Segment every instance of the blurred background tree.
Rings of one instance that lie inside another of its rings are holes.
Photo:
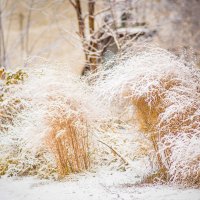
[[[22,67],[27,66],[28,60],[36,63],[38,58],[42,58],[47,59],[51,62],[56,60],[70,66],[72,71],[78,74],[84,74],[89,70],[94,70],[104,61],[116,54],[126,42],[131,40],[131,43],[138,41],[154,43],[178,54],[184,49],[193,49],[193,55],[199,56],[200,42],[199,38],[200,34],[200,1],[198,0],[132,0],[69,0],[22,0],[18,1],[12,0],[0,0],[0,66],[6,68],[15,68],[17,65]]]

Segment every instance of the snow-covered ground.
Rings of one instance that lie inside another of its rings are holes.
[[[26,178],[0,178],[0,199],[3,200],[100,200],[98,199],[105,200],[174,200],[200,200],[200,190],[196,189],[188,189],[180,188],[173,186],[156,185],[152,186],[137,186],[133,184],[139,179],[133,172],[115,172],[102,170],[95,173],[91,173],[76,175],[68,178],[62,181],[58,181],[40,180],[30,177]]]

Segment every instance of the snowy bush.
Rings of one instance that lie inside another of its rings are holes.
[[[199,172],[200,168],[199,164],[200,154],[200,98],[200,71],[191,63],[186,63],[183,59],[179,58],[165,50],[158,48],[151,48],[143,47],[138,49],[129,49],[125,53],[120,55],[115,61],[107,64],[105,68],[91,77],[98,77],[93,86],[94,91],[100,100],[109,107],[113,113],[121,118],[123,116],[127,123],[130,123],[127,117],[127,111],[131,109],[135,111],[136,120],[140,129],[151,142],[153,147],[152,151],[148,153],[156,165],[158,178],[176,183],[199,185]],[[156,157],[156,164],[154,161]]]
[[[107,62],[104,67],[82,79],[67,71],[65,66],[45,64],[30,68],[27,72],[29,76],[23,84],[14,85],[9,88],[6,98],[1,103],[1,112],[4,104],[10,105],[11,111],[15,103],[14,99],[18,98],[19,102],[16,113],[11,112],[12,120],[1,124],[0,145],[0,174],[15,175],[37,175],[44,178],[63,176],[72,173],[84,171],[95,165],[109,165],[120,170],[125,170],[133,159],[147,160],[148,155],[152,169],[152,174],[145,178],[146,182],[162,181],[186,185],[199,186],[200,154],[200,71],[192,63],[188,63],[163,49],[143,46],[135,48],[128,48],[113,59]],[[130,140],[130,131],[134,132]]]
[[[0,147],[1,151],[0,161],[1,169],[1,174],[16,175],[38,175],[42,177],[47,177],[53,174],[57,171],[55,163],[53,160],[52,152],[44,144],[44,138],[50,128],[47,123],[47,118],[50,117],[49,109],[53,107],[53,106],[59,108],[59,103],[65,100],[66,95],[70,93],[68,91],[76,90],[75,86],[71,88],[70,84],[66,87],[62,87],[62,82],[58,82],[58,77],[55,68],[48,69],[44,65],[39,68],[31,69],[28,71],[29,77],[23,85],[14,86],[10,87],[9,93],[6,93],[5,99],[1,104],[1,108],[3,115],[7,115],[7,118],[12,116],[12,121],[6,121],[4,116],[1,117],[1,121],[6,123],[1,123],[2,127],[4,125],[1,135],[1,143]],[[14,99],[18,99],[20,102],[19,106],[23,106],[23,110],[17,115],[15,103]],[[53,98],[63,98],[55,105],[51,104]],[[8,109],[5,109],[7,105]]]
[[[24,107],[23,103],[23,99],[18,98],[16,92],[17,90],[19,93],[19,89],[24,80],[27,78],[27,74],[23,71],[19,69],[16,73],[6,72],[3,68],[1,69],[0,70],[0,131],[6,131],[10,123],[11,125],[14,119],[17,115]]]

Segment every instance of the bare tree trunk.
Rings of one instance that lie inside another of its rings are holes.
[[[6,67],[6,50],[5,43],[4,32],[2,20],[2,16],[3,10],[1,2],[2,3],[1,1],[0,4],[0,68],[1,66]]]
[[[89,18],[89,30],[91,35],[94,33],[95,27],[94,15],[95,9],[95,0],[88,0],[88,4]]]
[[[74,8],[75,8],[77,16],[78,22],[79,34],[81,38],[85,38],[85,27],[84,20],[82,16],[82,9],[81,5],[80,0],[75,0],[75,3],[73,0],[69,0],[69,1]]]
[[[88,22],[90,37],[90,39],[88,43],[86,41],[86,35],[85,24],[84,19],[82,15],[82,9],[81,5],[80,0],[69,0],[76,12],[77,16],[79,32],[79,35],[82,41],[83,48],[85,56],[86,64],[87,66],[93,70],[95,70],[97,65],[96,51],[97,45],[97,44],[94,39],[92,39],[95,29],[95,21],[94,17],[95,7],[95,0],[88,0],[88,15],[89,13]]]
[[[23,13],[20,13],[19,16],[19,21],[20,33],[20,37],[21,51],[21,56],[23,59],[24,51],[24,42],[23,29],[24,21],[24,17]]]
[[[88,60],[88,56],[86,51],[85,48],[85,25],[84,20],[82,14],[82,9],[80,0],[75,0],[75,3],[73,0],[69,0],[69,1],[74,8],[76,12],[78,21],[79,35],[82,41],[82,43],[84,51],[86,61]]]
[[[0,5],[0,69],[2,65],[2,45],[1,32],[2,27],[1,26],[1,2]]]
[[[97,67],[97,57],[96,59],[97,44],[95,40],[94,39],[92,40],[93,35],[95,28],[95,21],[94,17],[95,7],[95,0],[88,0],[88,4],[89,20],[89,30],[91,39],[90,40],[90,44],[88,50],[88,51],[90,55],[89,60],[89,64],[92,71],[94,71]]]
[[[27,18],[26,31],[26,46],[25,46],[27,57],[28,57],[30,53],[29,46],[29,35],[31,23],[32,9],[34,5],[34,0],[31,0],[30,6]]]

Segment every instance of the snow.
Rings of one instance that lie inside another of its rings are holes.
[[[150,30],[144,27],[135,27],[133,28],[121,28],[117,29],[117,33],[119,34],[126,35],[127,33],[131,35],[141,34],[145,33],[143,34],[147,34],[150,33]]]
[[[61,181],[39,180],[32,177],[20,178],[0,178],[0,199],[3,200],[71,200],[117,200],[115,199],[124,200],[166,200],[200,200],[200,190],[196,189],[187,189],[162,185],[144,186],[137,186],[133,184],[139,179],[134,173],[126,172],[118,172],[110,171],[103,169],[96,173],[92,173],[92,172],[73,176],[69,177],[65,180]]]
[[[61,200],[96,200],[100,199],[111,200],[117,199],[134,200],[191,200],[200,200],[200,190],[167,185],[136,185],[135,183],[147,174],[152,172],[147,161],[147,153],[150,141],[146,139],[145,135],[137,131],[134,115],[134,107],[128,101],[133,95],[137,98],[144,96],[151,107],[157,102],[155,90],[160,87],[161,95],[165,88],[160,83],[167,74],[181,80],[182,85],[166,92],[166,110],[161,116],[162,122],[171,119],[175,114],[183,111],[199,98],[199,89],[200,72],[190,67],[186,67],[184,63],[163,50],[156,49],[152,52],[141,54],[131,57],[114,69],[103,70],[95,84],[88,86],[85,82],[63,70],[57,71],[56,67],[36,68],[34,73],[30,73],[29,80],[15,92],[11,98],[16,97],[23,100],[22,103],[27,107],[12,124],[8,124],[8,133],[0,135],[0,159],[4,166],[8,167],[5,176],[36,175],[41,178],[52,178],[55,172],[53,158],[44,150],[41,154],[37,154],[43,144],[43,139],[51,127],[46,121],[46,117],[57,117],[55,110],[64,107],[67,114],[71,114],[65,104],[71,98],[80,100],[80,105],[84,105],[84,111],[90,122],[93,143],[91,149],[94,165],[101,170],[92,168],[93,172],[71,175],[60,181],[45,180],[34,177],[14,178],[0,177],[0,200],[52,200],[56,199]],[[172,162],[170,172],[173,176],[179,172],[187,176],[191,171],[198,172],[199,166],[198,158],[199,152],[199,125],[196,129],[192,128],[194,134],[188,138],[181,128],[177,131],[181,137],[172,137],[173,149],[175,153],[171,154]],[[128,167],[121,158],[110,150],[114,149],[128,161]],[[199,117],[198,101],[194,105],[196,109],[194,116]],[[104,145],[97,141],[103,141],[111,147]],[[167,131],[170,126],[167,122],[167,126],[163,126]],[[63,135],[61,129],[57,136]],[[196,159],[195,166],[190,164]],[[200,122],[194,119],[194,125]],[[194,180],[189,175],[187,180]],[[187,130],[191,131],[189,123]],[[172,183],[177,184],[176,180]]]

